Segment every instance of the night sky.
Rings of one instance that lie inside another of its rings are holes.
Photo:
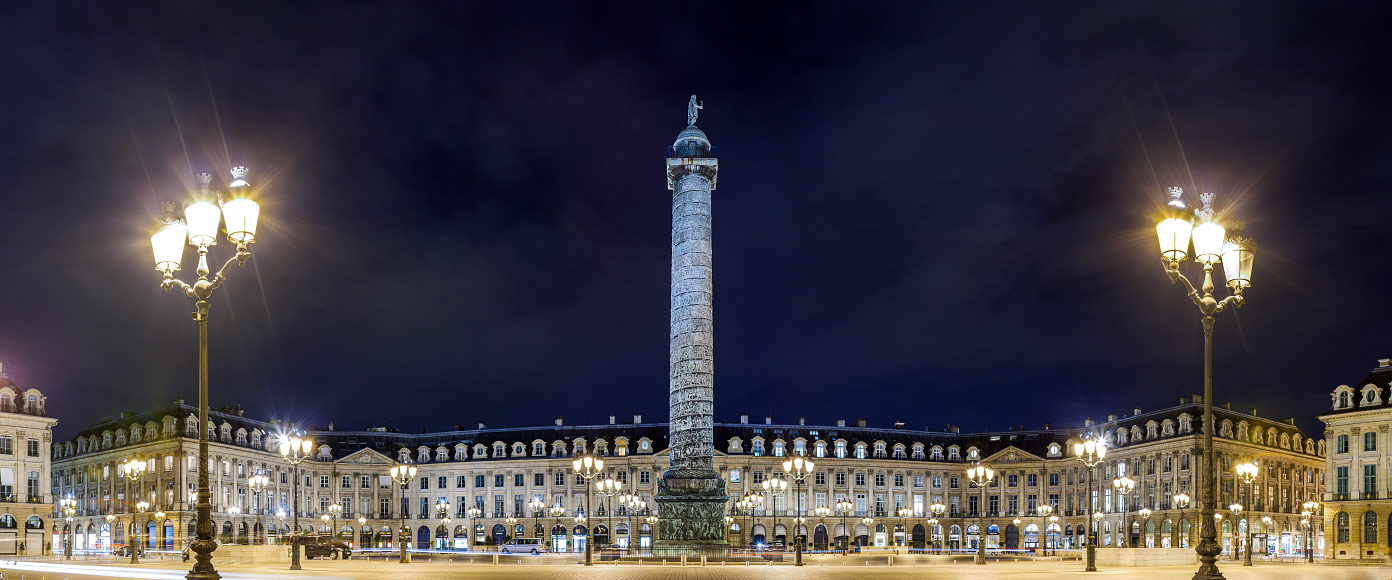
[[[715,196],[716,418],[821,423],[864,417],[873,425],[979,430],[1081,425],[1083,417],[1170,406],[1203,387],[1199,312],[1163,274],[1152,226],[1166,186],[1212,191],[1259,245],[1247,307],[1218,317],[1214,399],[1315,429],[1333,386],[1357,381],[1391,352],[1392,276],[1387,10],[1381,3],[807,3],[613,2],[271,3],[267,4],[82,2],[12,5],[0,25],[0,176],[0,363],[15,382],[47,393],[60,440],[100,418],[196,397],[196,332],[189,299],[160,291],[148,244],[160,199],[182,200],[195,172],[248,164],[265,200],[253,259],[216,292],[210,325],[212,404],[244,406],[249,416],[352,429],[381,424],[406,430],[592,422],[666,419],[670,208],[663,163],[694,92],[722,166]],[[225,240],[213,249],[218,265],[232,253]],[[193,277],[191,249],[180,276]]]

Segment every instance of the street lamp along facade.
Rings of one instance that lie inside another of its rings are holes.
[[[586,495],[585,509],[591,509],[593,495],[589,482],[603,472],[604,460],[592,454],[587,453],[575,459],[572,463],[573,472],[585,483]],[[586,526],[584,566],[593,566],[593,521]],[[577,509],[577,518],[581,515]]]
[[[968,481],[979,488],[981,497],[978,512],[979,516],[985,513],[986,495],[986,487],[994,478],[994,470],[978,462],[974,467],[969,467],[966,471]],[[978,546],[975,563],[979,565],[986,564],[985,544],[986,534],[985,517],[979,517],[978,532]]]
[[[1093,481],[1099,478],[1094,477],[1095,466],[1104,460],[1107,453],[1107,444],[1092,433],[1086,433],[1081,438],[1073,440],[1071,445],[1075,459],[1079,460],[1086,468],[1087,482],[1085,486],[1086,497],[1091,497]],[[1096,558],[1097,528],[1100,524],[1101,513],[1094,513],[1089,526],[1089,534],[1086,547],[1085,571],[1096,571]],[[1087,511],[1092,511],[1095,506],[1090,505]]]
[[[309,457],[313,447],[313,443],[311,439],[291,434],[282,434],[279,439],[278,449],[282,459],[292,466],[294,479],[291,484],[293,509],[292,518],[293,528],[291,542],[291,570],[301,570],[300,560],[302,531],[299,527],[298,518],[299,512],[298,491],[300,484],[300,472],[298,466],[305,459]]]
[[[415,465],[405,464],[398,464],[389,470],[390,477],[399,487],[403,498],[405,498],[410,481],[415,478],[418,470]],[[410,562],[410,558],[407,548],[410,531],[406,523],[406,513],[401,513],[401,521],[399,549],[399,563],[406,564]]]
[[[1214,194],[1210,192],[1200,193],[1201,208],[1194,211],[1192,218],[1184,212],[1183,188],[1171,187],[1165,215],[1157,222],[1156,231],[1166,274],[1172,284],[1182,282],[1191,301],[1199,308],[1204,336],[1204,414],[1201,425],[1215,426],[1212,402],[1212,335],[1216,314],[1230,306],[1240,309],[1245,302],[1244,291],[1250,287],[1256,245],[1242,233],[1240,225],[1229,234],[1213,207]],[[1223,576],[1216,564],[1222,549],[1218,542],[1215,519],[1217,504],[1217,474],[1214,463],[1213,428],[1204,428],[1203,433],[1203,468],[1198,497],[1201,503],[1200,540],[1195,549],[1201,563],[1193,580],[1222,580]],[[1204,281],[1198,289],[1179,271],[1180,264],[1188,258],[1191,242],[1194,260],[1203,267]],[[1213,270],[1221,261],[1231,294],[1221,300],[1214,298]]]
[[[232,263],[243,265],[250,256],[249,245],[254,243],[260,205],[254,200],[255,192],[246,179],[249,170],[242,165],[230,170],[232,180],[224,191],[215,197],[211,189],[211,175],[204,173],[198,175],[200,187],[184,208],[185,222],[174,218],[172,202],[162,203],[163,217],[151,239],[155,268],[164,276],[160,287],[168,293],[177,286],[186,296],[197,299],[194,317],[199,333],[199,449],[197,473],[197,502],[195,506],[195,538],[188,546],[195,564],[186,575],[187,580],[217,580],[221,578],[212,563],[212,554],[216,549],[211,518],[211,495],[208,470],[211,459],[206,429],[201,427],[209,422],[207,324],[211,294],[225,279]],[[208,248],[215,245],[219,221],[225,221],[228,240],[236,245],[236,254],[223,265],[211,279],[207,258]],[[197,281],[190,285],[173,277],[181,266],[185,240],[198,252]],[[215,199],[221,203],[221,207],[213,204]]]

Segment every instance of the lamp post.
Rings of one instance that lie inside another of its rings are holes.
[[[589,481],[603,472],[604,463],[603,459],[587,453],[575,459],[572,464],[574,473],[585,483],[586,495],[586,506],[592,505],[592,496]],[[586,541],[584,566],[593,566],[592,556],[593,552],[593,534],[588,526],[586,532]]]
[[[1230,306],[1241,308],[1245,301],[1243,291],[1249,287],[1254,258],[1254,244],[1236,230],[1230,238],[1212,208],[1214,193],[1200,194],[1202,207],[1194,212],[1200,223],[1196,226],[1191,218],[1184,214],[1183,189],[1170,187],[1169,214],[1157,224],[1156,229],[1166,273],[1172,284],[1182,281],[1189,297],[1199,309],[1204,335],[1204,364],[1203,471],[1199,496],[1202,502],[1200,543],[1196,548],[1201,564],[1193,580],[1219,580],[1223,578],[1216,563],[1222,547],[1217,542],[1216,525],[1213,516],[1217,506],[1217,484],[1214,464],[1213,431],[1215,426],[1212,401],[1212,338],[1215,315]],[[1181,262],[1188,258],[1191,238],[1193,243],[1195,261],[1202,265],[1204,276],[1202,286],[1198,289],[1178,270]],[[1221,262],[1232,294],[1220,300],[1213,298],[1213,268]]]
[[[778,500],[787,488],[787,481],[775,476],[764,480],[762,484],[763,491],[768,495],[773,517],[773,523],[774,545],[777,542],[776,531],[778,519]]]
[[[907,526],[907,518],[913,514],[912,508],[907,507],[903,507],[897,510],[897,514],[901,519],[901,527],[903,530],[903,538],[899,541],[900,547],[908,547],[909,530]]]
[[[795,456],[783,462],[784,472],[795,481],[795,517],[799,518],[800,522],[805,522],[805,516],[802,509],[802,499],[801,488],[804,480],[814,472],[814,462],[801,456]],[[803,524],[798,522],[794,527],[795,555],[795,566],[802,566],[802,541],[803,537],[801,533]]]
[[[869,535],[874,533],[873,532],[875,521],[872,517],[866,516],[861,519],[861,523],[867,527],[867,542],[869,542]]]
[[[401,492],[401,496],[404,500],[410,481],[417,475],[417,466],[404,463],[392,467],[389,471],[391,479],[398,485]],[[400,524],[401,522],[399,549],[399,563],[406,564],[410,562],[410,558],[407,548],[409,529],[406,524],[406,513],[404,509],[400,515]]]
[[[482,510],[477,504],[467,509],[465,514],[469,520],[469,527],[466,550],[471,550],[477,538],[476,521],[482,514]]]
[[[1314,551],[1313,546],[1312,529],[1313,515],[1320,506],[1319,502],[1311,500],[1302,504],[1303,511],[1301,513],[1306,529],[1307,534],[1306,549],[1306,561],[1312,563]]]
[[[1129,530],[1130,528],[1126,518],[1128,510],[1126,499],[1129,494],[1135,487],[1135,481],[1127,476],[1121,476],[1113,479],[1113,486],[1118,495],[1118,502],[1120,505],[1122,513],[1122,527],[1123,531],[1122,535],[1123,541],[1118,541],[1118,548],[1123,547],[1123,544],[1130,544]]]
[[[836,502],[835,507],[841,516],[843,531],[845,539],[842,543],[843,551],[843,556],[847,556],[851,535],[846,523],[846,518],[855,505],[847,499],[843,497]]]
[[[1140,516],[1141,522],[1150,522],[1150,518],[1151,512],[1150,508],[1142,508],[1136,511],[1136,515]],[[1146,524],[1140,524],[1141,534],[1146,533]],[[1144,540],[1141,540],[1141,544],[1144,544]],[[1142,548],[1138,544],[1136,548]]]
[[[1255,461],[1247,461],[1235,466],[1236,477],[1247,486],[1249,506],[1254,508],[1256,504],[1254,496],[1254,483],[1259,473],[1259,467]],[[1247,530],[1245,541],[1245,549],[1244,566],[1252,566],[1251,555],[1253,535],[1251,518],[1252,513],[1250,509],[1244,520]]]
[[[1174,503],[1179,511],[1180,524],[1171,534],[1179,534],[1181,531],[1177,528],[1182,528],[1187,522],[1184,515],[1184,509],[1190,504],[1190,497],[1185,493],[1180,492],[1173,496]],[[1174,547],[1184,547],[1188,542],[1190,534],[1186,533],[1180,538],[1184,545]]]
[[[624,486],[623,482],[614,478],[610,475],[598,481],[595,486],[597,493],[606,499],[605,520],[609,532],[608,538],[611,545],[613,540],[612,513],[612,501],[613,497],[621,493]]]
[[[108,549],[111,543],[110,538],[114,536],[116,516],[112,514],[108,514],[104,517],[108,525],[109,534],[108,543]]]
[[[536,533],[539,541],[544,537],[544,530],[541,530],[539,519],[545,509],[545,505],[540,496],[536,496],[527,504],[534,517],[534,528],[533,532]]]
[[[338,540],[339,529],[338,531],[336,521],[343,511],[343,506],[336,501],[327,507],[328,513],[330,517],[330,529],[331,537]]]
[[[1037,514],[1041,517],[1041,531],[1043,538],[1042,549],[1043,547],[1043,555],[1048,556],[1048,534],[1049,518],[1053,510],[1052,506],[1048,504],[1042,504],[1036,507]]]
[[[757,516],[762,507],[764,499],[762,492],[757,491],[753,491],[745,494],[745,501],[748,508],[751,519],[750,534],[751,532],[751,548],[757,548],[758,546],[754,538],[754,529],[757,524]]]
[[[215,196],[210,188],[211,174],[199,174],[200,189],[184,208],[185,221],[174,219],[174,205],[169,202],[161,203],[164,215],[157,232],[151,236],[155,267],[164,276],[161,286],[167,293],[177,287],[187,296],[198,299],[193,317],[198,327],[199,343],[199,422],[198,501],[195,507],[196,537],[190,544],[194,563],[186,578],[190,580],[216,580],[220,578],[212,563],[212,553],[216,548],[212,526],[208,464],[211,458],[206,427],[209,421],[207,321],[211,294],[225,280],[232,264],[243,265],[251,255],[248,246],[254,242],[259,210],[250,185],[246,180],[247,167],[238,166],[231,169],[232,180],[226,190]],[[209,248],[216,244],[219,222],[225,222],[228,241],[236,245],[236,254],[223,265],[211,279],[207,258]],[[185,241],[198,252],[197,281],[191,285],[173,277],[182,263]]]
[[[986,565],[985,544],[986,531],[985,520],[980,514],[985,514],[986,494],[986,486],[994,479],[994,470],[978,462],[975,466],[968,468],[966,472],[967,478],[972,484],[979,488],[980,494],[980,503],[978,507],[979,520],[978,547],[975,563],[979,565]]]
[[[127,494],[128,501],[132,501],[136,497],[131,488],[135,487],[135,492],[140,492],[139,481],[146,472],[146,462],[132,458],[120,465],[126,480]],[[138,564],[139,542],[139,530],[140,524],[137,517],[132,516],[132,523],[135,539],[131,544],[131,564]],[[138,506],[143,504],[148,508],[148,503],[141,501],[134,505]],[[145,509],[141,508],[138,513],[143,513]]]
[[[67,525],[67,537],[65,538],[64,553],[66,560],[72,560],[73,531],[72,524],[76,511],[77,501],[71,497],[65,497],[59,501],[59,506],[65,518]]]
[[[278,526],[278,531],[284,529],[284,520],[286,516],[286,511],[282,508],[276,510],[275,516],[278,522],[276,525]],[[280,540],[284,541],[283,536]]]
[[[447,539],[449,537],[450,531],[448,526],[450,522],[449,513],[450,506],[448,502],[442,499],[435,505],[436,516],[440,521],[440,525],[444,528]],[[448,539],[444,540],[448,543]],[[445,546],[441,546],[442,550]]]
[[[832,509],[824,505],[815,507],[813,510],[814,515],[821,521],[821,525],[825,526],[826,522],[825,521],[832,513]]]
[[[1085,488],[1090,500],[1093,481],[1093,472],[1096,465],[1105,459],[1107,451],[1106,443],[1089,432],[1080,439],[1074,439],[1072,445],[1075,458],[1085,465],[1087,474],[1087,482]],[[1087,541],[1085,571],[1096,571],[1095,551],[1097,539],[1098,514],[1094,514],[1089,530],[1090,536]],[[1092,511],[1093,506],[1089,506],[1088,511]]]
[[[362,536],[362,528],[364,528],[367,521],[366,517],[361,515],[357,520],[360,526],[355,535],[354,542],[354,546],[359,549],[363,548],[356,545],[361,542]]]
[[[1233,536],[1232,534],[1234,549],[1234,560],[1238,560],[1240,556],[1240,536],[1237,529],[1237,521],[1234,522]],[[1244,509],[1243,505],[1239,503],[1230,504],[1229,509],[1232,513],[1235,520],[1241,515]]]
[[[1057,526],[1057,521],[1059,520],[1059,516],[1055,515],[1051,515],[1047,518],[1051,528]],[[1058,540],[1054,540],[1053,554],[1056,555],[1057,554],[1058,544]],[[1047,539],[1047,531],[1046,529],[1046,541]]]
[[[261,513],[264,508],[262,499],[260,495],[269,484],[269,477],[258,471],[254,474],[248,477],[248,489],[252,492],[255,505],[254,511],[256,512],[256,528],[262,528],[260,521]],[[250,542],[255,545],[255,538]],[[261,529],[261,533],[265,533],[265,529]]]
[[[556,526],[560,526],[560,517],[564,514],[565,508],[559,505],[554,505],[549,508],[549,513],[555,520]],[[554,538],[552,547],[553,551],[556,547],[554,545]]]
[[[143,519],[143,514],[150,508],[150,503],[143,500],[135,504],[136,513],[139,517],[133,518],[135,531],[135,542],[133,542],[132,557],[132,564],[138,564],[138,554],[143,546],[141,543],[140,531],[144,524],[138,520]]]
[[[298,518],[300,507],[298,500],[298,488],[300,484],[300,474],[298,466],[302,461],[308,457],[313,447],[312,439],[301,438],[296,435],[281,435],[278,447],[283,460],[293,467],[293,479],[291,483],[292,495],[292,524],[293,528],[291,540],[291,570],[300,570],[300,539],[301,531],[298,524]]]
[[[226,511],[229,515],[234,535],[233,540],[235,543],[235,532],[237,528],[237,524],[235,520],[236,516],[240,514],[241,510],[238,506],[233,505],[228,507]]]
[[[934,553],[940,553],[942,545],[942,538],[937,532],[939,524],[938,518],[941,518],[946,512],[947,506],[938,501],[936,501],[928,506],[932,517],[929,521],[930,531],[930,539],[933,543]]]

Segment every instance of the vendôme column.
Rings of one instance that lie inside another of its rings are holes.
[[[713,336],[712,217],[711,192],[715,189],[718,163],[706,134],[694,124],[702,107],[693,94],[688,105],[688,126],[679,133],[667,162],[667,184],[672,193],[672,240],[670,334],[669,353],[670,467],[662,476],[656,498],[659,510],[657,545],[676,548],[725,544],[724,513],[727,500],[724,481],[713,468]]]

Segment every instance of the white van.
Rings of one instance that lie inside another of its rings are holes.
[[[538,554],[546,550],[541,538],[515,538],[506,542],[501,548],[501,552],[505,554],[510,554],[514,553],[523,554]]]

